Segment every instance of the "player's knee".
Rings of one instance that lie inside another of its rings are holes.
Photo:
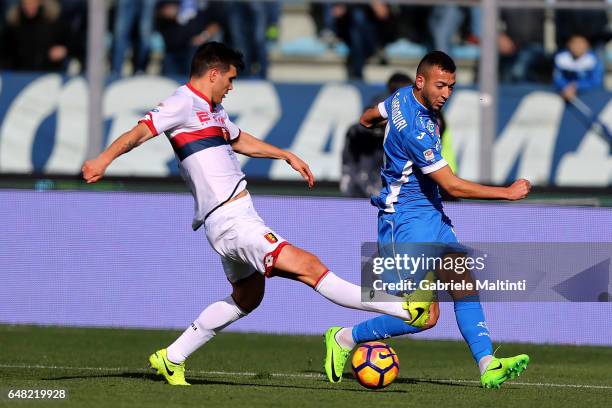
[[[307,257],[305,260],[304,275],[317,279],[326,272],[327,272],[328,268],[319,260],[319,258],[312,254],[308,253]]]
[[[246,313],[249,313],[256,309],[261,303],[264,296],[263,289],[261,292],[255,293],[246,293],[243,291],[235,291],[232,293],[232,297],[239,308]]]

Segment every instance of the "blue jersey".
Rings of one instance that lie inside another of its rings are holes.
[[[413,93],[413,86],[408,86],[400,89],[383,102],[377,106],[382,116],[388,119],[384,142],[384,162],[381,170],[382,186],[380,194],[372,197],[372,204],[387,213],[402,212],[418,209],[430,208],[441,211],[442,207],[438,186],[431,178],[426,175],[448,165],[441,155],[441,141],[436,113],[427,109],[417,101]]]

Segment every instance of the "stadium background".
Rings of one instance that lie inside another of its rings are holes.
[[[84,57],[71,56],[64,69],[54,72],[6,69],[0,73],[0,247],[0,323],[4,325],[43,325],[162,329],[180,329],[188,325],[206,304],[228,294],[228,287],[217,258],[202,233],[190,231],[192,199],[177,175],[176,163],[167,140],[161,137],[119,159],[109,169],[109,179],[90,187],[78,179],[82,161],[98,153],[185,79],[179,75],[160,75],[164,48],[157,33],[145,73],[135,74],[128,57],[119,73],[109,74],[112,31],[113,2],[89,0],[89,35]],[[551,57],[555,51],[555,13],[559,10],[612,12],[610,1],[482,1],[483,35],[478,46],[458,34],[453,37],[451,53],[458,61],[458,88],[445,111],[461,177],[501,185],[523,176],[536,185],[526,203],[448,203],[447,207],[461,241],[497,242],[610,242],[612,237],[612,159],[608,143],[594,125],[562,101],[549,80],[506,83],[497,79],[496,45],[489,17],[502,10],[526,7],[545,10],[543,45]],[[266,77],[239,79],[224,105],[237,125],[268,141],[298,153],[309,162],[320,185],[310,192],[282,162],[242,159],[257,210],[268,223],[295,244],[312,251],[341,276],[358,281],[360,243],[375,240],[375,212],[366,198],[343,198],[339,186],[346,131],[375,94],[382,92],[388,75],[398,69],[411,75],[428,46],[399,38],[383,46],[366,62],[363,79],[348,78],[344,64],[348,45],[337,42],[332,48],[319,37],[306,2],[282,1],[278,37],[268,43],[269,68]],[[486,303],[484,307],[495,342],[612,346],[611,302]],[[272,278],[262,307],[227,331],[318,335],[330,324],[353,324],[368,315],[331,306],[301,285]],[[604,86],[581,96],[597,118],[612,128],[612,52],[606,43],[598,51],[606,64]],[[460,340],[450,304],[443,304],[440,324],[418,338]],[[400,1],[391,6],[460,5],[464,13],[478,1]],[[173,277],[172,291],[180,296],[164,297],[169,275]],[[585,260],[585,270],[599,260]],[[15,2],[4,1],[5,12]],[[532,253],[534,265],[541,261]]]

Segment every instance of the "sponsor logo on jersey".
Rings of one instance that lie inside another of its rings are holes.
[[[407,126],[407,122],[404,118],[400,108],[400,102],[398,96],[400,94],[396,94],[392,101],[392,108],[391,117],[392,121],[396,128],[397,132],[401,132]]]
[[[426,134],[425,132],[421,132],[419,136],[417,136],[418,141],[419,140],[422,140]]]
[[[264,236],[268,242],[273,243],[279,242],[276,236],[272,233],[270,232],[264,235]]]
[[[208,112],[207,112],[199,111],[201,112],[196,112],[196,114],[201,123],[205,123],[209,121],[210,120],[210,116]]]
[[[433,153],[432,149],[428,149],[424,151],[423,154],[426,161],[434,161],[435,157],[434,153]]]

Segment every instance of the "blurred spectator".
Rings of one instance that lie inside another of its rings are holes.
[[[429,19],[428,17],[432,11],[432,6],[412,5],[395,6],[392,10],[393,16],[392,20],[395,39],[400,38],[404,38],[414,43],[422,45],[429,48],[433,45],[433,40],[428,25]]]
[[[336,21],[336,17],[334,14],[338,12],[342,13],[346,12],[343,6],[339,6],[329,3],[310,3],[310,13],[314,21],[318,37],[329,46],[333,46],[338,40]]]
[[[466,42],[477,45],[480,43],[481,31],[481,10],[479,5],[475,6],[471,6],[469,9],[469,27],[468,32],[466,36]]]
[[[588,40],[582,35],[575,34],[570,37],[567,45],[567,49],[561,51],[555,56],[554,73],[553,77],[555,86],[561,95],[566,101],[570,102],[574,100],[578,93],[596,88],[601,88],[603,83],[604,70],[603,61],[590,48]]]
[[[7,10],[2,55],[4,68],[16,70],[41,71],[59,71],[64,68],[67,55],[66,38],[66,32],[60,19],[61,11],[59,3],[55,0],[21,0]]]
[[[268,41],[274,42],[278,41],[280,33],[280,27],[279,27],[281,12],[281,6],[280,2],[276,1],[269,1],[265,3],[266,21],[266,37]]]
[[[348,128],[342,156],[342,174],[340,184],[340,188],[343,195],[354,197],[368,197],[379,192],[381,187],[380,171],[383,161],[384,153],[383,149],[384,127],[376,127],[369,130],[357,123]],[[371,107],[384,100],[402,87],[412,85],[414,81],[407,75],[397,71],[388,79],[385,92],[376,96],[367,108]]]
[[[248,77],[263,78],[267,77],[268,61],[266,36],[267,22],[267,15],[265,2],[253,1],[233,1],[229,3],[227,15],[228,21],[228,29],[233,47],[241,51],[243,54],[245,65],[244,76]]]
[[[464,15],[459,6],[455,5],[441,5],[439,6],[434,6],[428,18],[428,22],[429,30],[432,36],[433,42],[433,48],[444,52],[450,54],[453,39],[458,33],[461,25],[464,19]]]
[[[544,47],[544,23],[545,19],[544,10],[540,9],[516,9],[502,9],[500,17],[505,29],[499,34],[498,43],[500,58],[499,68],[500,70],[500,82],[517,82],[526,81],[537,82],[546,80],[546,71],[550,72],[550,67],[547,63],[547,59]]]
[[[179,0],[179,6],[176,18],[177,22],[181,25],[184,25],[197,16],[199,7],[196,0]]]
[[[69,57],[74,58],[79,62],[81,72],[85,71],[86,63],[87,33],[87,1],[79,0],[61,0],[62,10],[62,20],[66,25],[65,29],[68,31],[67,42]]]
[[[6,11],[8,7],[7,1],[5,0],[0,0],[0,34],[2,33],[4,28],[5,22]]]
[[[134,27],[137,23],[138,27],[137,44],[131,47],[134,61],[134,73],[145,72],[148,61],[150,46],[150,41],[153,31],[156,2],[156,0],[117,0],[116,6],[114,26],[113,49],[111,63],[111,72],[120,76],[124,62],[126,51],[133,45],[131,40]]]
[[[385,3],[375,0],[368,5],[340,5],[335,7],[334,15],[339,17],[336,21],[339,37],[345,41],[349,48],[349,55],[347,61],[348,78],[360,80],[363,79],[363,68],[368,58],[373,55],[384,42],[384,25],[390,21],[390,12],[388,7]]]
[[[558,50],[564,48],[571,36],[576,33],[580,33],[587,38],[595,49],[603,48],[606,42],[612,38],[609,26],[607,11],[603,9],[599,10],[594,9],[590,10],[566,9],[560,9],[555,11],[556,42]],[[606,0],[601,0],[603,4]]]
[[[188,76],[191,58],[195,48],[208,41],[220,41],[222,34],[222,23],[224,16],[224,6],[222,2],[207,2],[203,9],[196,9],[196,15],[186,21],[180,18],[180,5],[178,0],[172,0],[168,1],[162,0],[158,6],[157,31],[162,35],[165,45],[162,66],[162,75]]]

